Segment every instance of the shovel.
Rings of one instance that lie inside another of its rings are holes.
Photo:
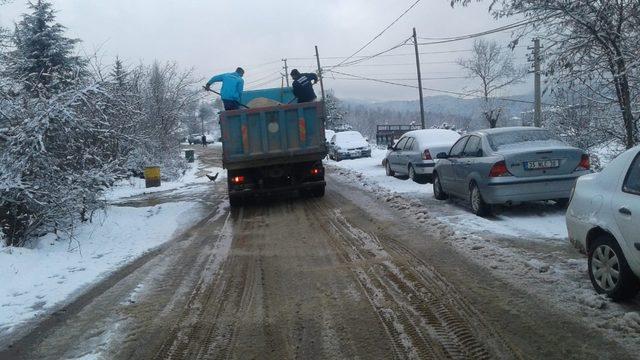
[[[207,89],[207,88],[203,86],[203,87],[205,90],[206,91],[212,92],[220,96],[222,95],[220,93],[216,91],[211,89]],[[249,107],[241,103],[239,103],[239,105],[247,109],[251,109]]]

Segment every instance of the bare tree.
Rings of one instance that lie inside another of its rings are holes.
[[[564,86],[574,85],[580,87],[586,86],[596,101],[613,104],[618,108],[618,118],[621,122],[625,133],[625,145],[628,149],[638,143],[637,118],[634,118],[639,95],[640,73],[638,69],[638,52],[640,48],[640,2],[636,0],[577,0],[573,1],[559,0],[540,1],[536,0],[490,0],[490,10],[495,17],[523,17],[528,20],[516,36],[514,42],[518,41],[523,35],[534,32],[544,39],[546,64],[548,75]],[[452,5],[459,3],[467,6],[472,0],[452,0]]]
[[[482,111],[485,119],[491,128],[495,128],[501,116],[502,108],[496,103],[495,98],[497,92],[511,85],[521,82],[526,74],[526,69],[514,65],[513,57],[506,48],[502,48],[496,41],[488,41],[480,39],[475,41],[473,47],[473,51],[471,57],[466,59],[458,59],[457,64],[467,71],[469,78],[476,78],[480,83],[480,87],[470,92],[473,95],[480,96],[484,101]]]

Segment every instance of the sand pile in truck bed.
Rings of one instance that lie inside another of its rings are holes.
[[[272,107],[273,106],[282,105],[282,103],[278,102],[278,101],[266,98],[260,97],[252,100],[246,105],[250,108]]]

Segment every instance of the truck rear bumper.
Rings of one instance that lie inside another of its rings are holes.
[[[293,185],[288,185],[279,187],[267,188],[250,188],[239,190],[230,190],[229,193],[230,196],[241,197],[249,197],[258,195],[262,196],[279,194],[286,193],[298,190],[305,190],[317,188],[326,186],[326,181],[311,181]]]

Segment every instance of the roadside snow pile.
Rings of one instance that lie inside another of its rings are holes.
[[[340,174],[352,174],[361,185],[377,185],[392,191],[399,193],[421,193],[432,194],[432,187],[418,184],[410,180],[404,180],[393,177],[387,176],[381,162],[385,157],[387,151],[377,148],[372,148],[372,157],[347,160],[337,162],[329,160],[325,162],[330,165],[344,170]]]
[[[188,226],[195,216],[182,216],[199,210],[199,204],[192,202],[165,203],[157,206],[139,208],[114,206],[94,216],[94,222],[80,225],[73,237],[58,241],[53,233],[42,238],[30,248],[0,248],[0,270],[4,280],[0,285],[0,336],[8,334],[14,327],[22,322],[32,319],[59,305],[70,297],[153,248],[158,246],[169,240],[178,229]]]

